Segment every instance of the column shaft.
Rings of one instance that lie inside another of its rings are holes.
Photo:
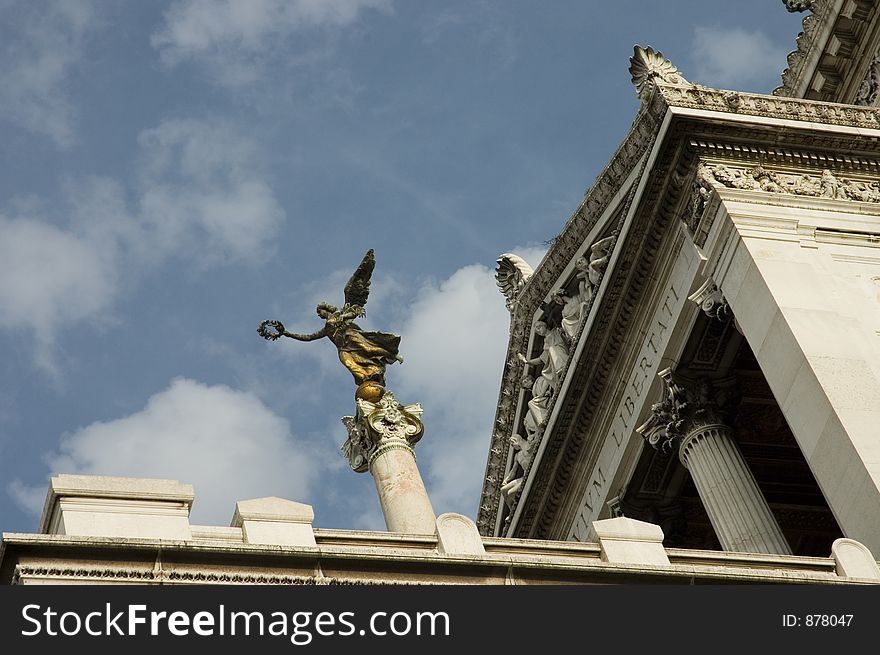
[[[681,443],[680,459],[691,474],[702,502],[723,548],[728,551],[782,554],[791,554],[790,548],[764,497],[727,426],[716,424],[701,427],[689,433]]]
[[[375,482],[388,531],[393,532],[428,534],[434,534],[436,520],[430,500],[419,472],[412,449],[400,446],[382,449],[382,445],[371,461],[370,469]]]

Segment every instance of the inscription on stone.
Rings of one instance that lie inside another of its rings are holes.
[[[606,472],[617,470],[621,458],[632,433],[647,392],[656,374],[676,319],[680,313],[691,277],[685,274],[690,267],[689,259],[680,255],[666,288],[665,293],[652,319],[647,337],[643,342],[633,370],[630,375],[610,430],[605,436],[601,452],[581,502],[581,506],[571,528],[568,539],[579,541],[590,541],[592,522],[598,519],[611,483]]]

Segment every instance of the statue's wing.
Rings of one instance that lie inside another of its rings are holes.
[[[532,276],[533,270],[522,258],[514,254],[506,253],[498,257],[495,275],[497,285],[505,297],[508,310],[512,313],[519,293],[526,282]]]
[[[363,308],[368,298],[371,276],[375,266],[375,259],[373,249],[369,249],[366,253],[361,262],[346,284],[344,289],[345,301],[346,305],[356,305]]]

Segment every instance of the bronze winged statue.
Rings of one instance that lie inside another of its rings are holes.
[[[375,264],[374,250],[370,248],[344,287],[345,303],[341,309],[324,302],[317,306],[317,315],[326,322],[319,331],[309,334],[300,334],[287,331],[281,321],[269,320],[261,322],[257,333],[269,340],[275,340],[283,336],[306,342],[326,337],[336,346],[340,362],[352,373],[356,384],[360,386],[367,382],[376,383],[384,387],[385,366],[404,360],[398,353],[400,336],[384,332],[364,331],[353,319],[366,315],[364,307],[368,299],[371,277]]]

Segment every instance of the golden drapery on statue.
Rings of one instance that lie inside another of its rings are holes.
[[[283,336],[302,341],[312,341],[326,337],[336,346],[340,362],[351,372],[359,389],[369,383],[385,387],[385,366],[404,360],[398,353],[400,336],[394,334],[374,331],[365,331],[355,323],[354,319],[365,315],[364,307],[368,298],[371,275],[375,266],[374,251],[370,248],[345,286],[345,303],[341,309],[327,303],[317,305],[317,314],[326,322],[320,331],[309,334],[300,334],[287,331],[279,320],[262,321],[257,332],[266,339],[275,340]]]

